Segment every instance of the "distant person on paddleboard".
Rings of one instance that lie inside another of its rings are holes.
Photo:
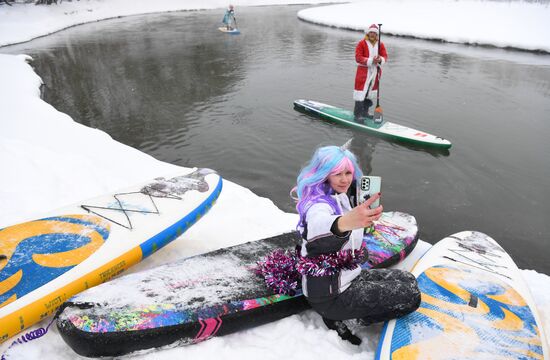
[[[227,30],[234,30],[234,24],[236,24],[236,19],[234,13],[234,6],[230,4],[224,15],[222,22],[226,27]]]
[[[357,67],[353,97],[355,102],[354,111],[355,121],[361,123],[369,116],[368,111],[369,107],[373,105],[373,101],[376,97],[378,89],[378,80],[382,73],[382,67],[387,61],[387,52],[383,42],[380,43],[380,55],[378,52],[378,45],[379,29],[376,24],[372,24],[367,30],[365,37],[357,44],[355,52],[355,58],[357,63]],[[377,78],[377,69],[379,73]]]
[[[300,217],[297,227],[303,238],[297,269],[302,276],[302,290],[312,308],[318,312],[329,329],[336,330],[341,338],[357,345],[361,343],[360,339],[351,333],[342,320],[357,319],[365,325],[384,321],[403,316],[417,309],[420,303],[420,293],[415,277],[407,272],[394,269],[382,269],[362,270],[360,265],[366,259],[367,253],[363,246],[364,228],[369,227],[381,217],[383,209],[381,205],[371,210],[370,205],[380,198],[380,192],[359,206],[355,206],[355,183],[363,176],[354,155],[344,147],[330,146],[320,147],[299,174],[296,187],[291,191],[297,195],[297,209]]]

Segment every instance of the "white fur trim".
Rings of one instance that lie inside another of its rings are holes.
[[[362,91],[354,90],[353,95],[354,102],[355,101],[363,101],[365,99],[366,91]]]
[[[366,34],[370,33],[368,32],[373,32],[377,34],[378,36],[379,32],[379,29],[375,27],[372,26],[370,27],[366,30]]]

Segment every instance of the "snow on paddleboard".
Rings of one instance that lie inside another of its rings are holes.
[[[354,112],[311,100],[294,100],[294,108],[299,111],[303,112],[343,125],[356,129],[362,130],[374,135],[394,140],[397,140],[413,144],[432,147],[443,149],[449,149],[452,145],[450,141],[441,137],[393,123],[384,120],[382,123],[377,123],[371,118],[367,118],[364,124],[354,121]]]
[[[54,211],[48,217],[15,225],[0,229],[0,296],[0,341],[4,341],[21,331],[55,312],[61,304],[75,294],[106,281],[143,259],[179,236],[207,212],[220,194],[222,186],[222,178],[211,169],[189,169],[177,174],[156,179]]]
[[[193,344],[215,336],[220,336],[280,319],[299,312],[309,307],[300,290],[294,296],[277,294],[266,286],[264,279],[254,272],[255,263],[276,249],[293,250],[296,245],[301,243],[301,236],[294,232],[243,244],[182,260],[146,271],[128,275],[83,292],[71,299],[57,320],[58,329],[64,339],[78,354],[86,356],[116,356],[134,351],[172,344]],[[414,216],[399,212],[386,212],[376,223],[372,232],[365,234],[363,241],[369,253],[368,261],[363,264],[363,268],[384,267],[399,263],[412,251],[418,241],[418,228]]]

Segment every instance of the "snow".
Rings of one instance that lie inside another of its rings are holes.
[[[330,26],[363,31],[373,23],[382,23],[382,33],[451,42],[516,48],[526,50],[550,52],[550,7],[548,3],[530,3],[522,1],[505,1],[499,2],[471,0],[421,0],[417,1],[395,0],[372,0],[353,3],[304,9],[298,13],[298,17],[303,20]]]
[[[104,132],[81,125],[40,99],[40,78],[27,62],[28,56],[0,55],[0,166],[3,170],[0,180],[0,228],[45,215],[57,208],[135,184],[177,169],[174,165],[162,162],[133,148],[117,142]],[[318,23],[354,29],[363,29],[373,22],[384,22],[383,30],[394,34],[443,39],[447,41],[509,46],[525,49],[550,51],[550,26],[541,20],[550,18],[548,5],[519,2],[489,2],[432,0],[416,1],[375,0],[303,10],[299,17]],[[358,347],[341,341],[333,331],[327,331],[319,316],[311,310],[279,321],[224,337],[211,339],[198,345],[157,350],[130,356],[140,359],[204,358],[251,359],[301,358],[306,359],[373,358],[381,328],[377,325],[355,329],[364,342]],[[259,197],[240,185],[225,180],[219,200],[209,213],[180,238],[133,268],[132,271],[144,270],[188,256],[289,231],[295,227],[298,215],[281,212],[269,199]],[[82,23],[120,16],[166,11],[226,8],[227,0],[165,0],[145,1],[123,0],[81,0],[46,6],[22,5],[0,6],[0,45],[22,42]],[[46,336],[25,344],[11,347],[6,359],[37,359],[47,354],[47,359],[73,359],[78,357],[59,337],[54,325]],[[546,329],[550,329],[550,277],[531,270],[521,270],[530,287]],[[238,11],[238,6],[302,3],[316,3],[302,0],[243,0],[234,2]],[[0,345],[0,353],[7,349],[13,339]],[[377,12],[375,17],[364,16],[373,9]],[[49,324],[49,318],[31,329]],[[244,223],[248,231],[241,231]],[[418,246],[426,249],[426,242]]]
[[[304,9],[297,14],[303,20],[326,25],[357,30],[363,30],[373,23],[383,23],[383,32],[396,35],[440,40],[459,43],[478,44],[550,52],[550,3],[520,1],[440,0],[367,0],[359,1],[355,0],[348,4],[331,5]],[[58,31],[71,26],[109,18],[157,12],[224,8],[228,5],[228,0],[166,0],[144,1],[118,0],[85,0],[69,2],[65,0],[56,6],[33,6],[18,4],[0,7],[0,46],[22,42]],[[298,0],[241,0],[232,2],[236,7],[237,15],[239,6],[292,4],[316,4],[324,1]],[[337,0],[330,3],[340,3],[344,0]]]

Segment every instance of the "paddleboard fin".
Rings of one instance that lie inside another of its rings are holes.
[[[470,299],[468,305],[469,306],[475,308],[477,307],[478,303],[478,297],[474,294],[470,294]]]

